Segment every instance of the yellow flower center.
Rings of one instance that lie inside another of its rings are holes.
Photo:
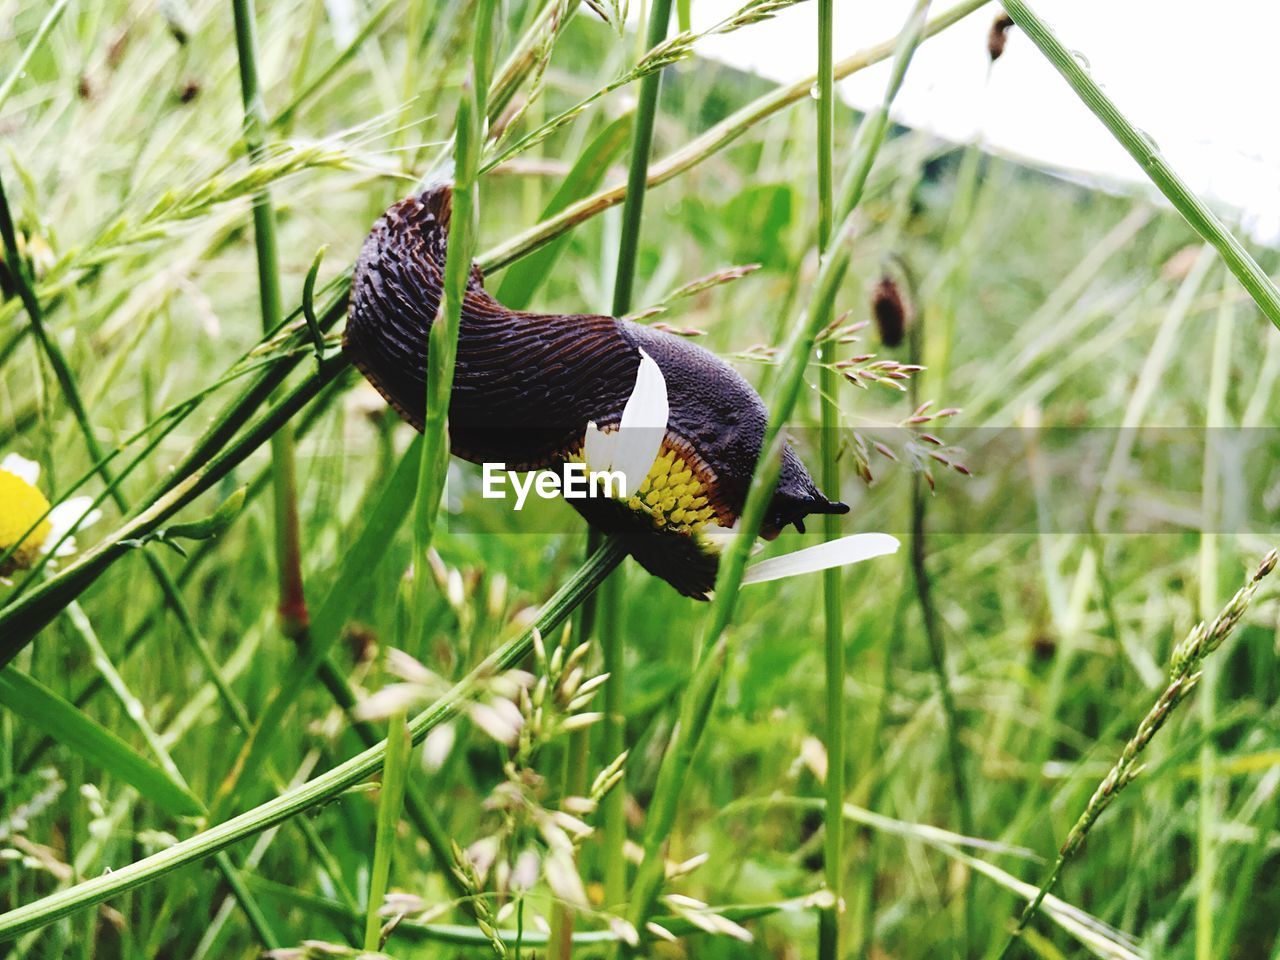
[[[716,515],[713,508],[709,505],[702,482],[675,450],[666,449],[657,459],[637,492],[628,499],[628,504],[633,509],[648,513],[657,527],[674,529],[680,531],[697,531]]]
[[[51,531],[51,525],[47,517],[43,518],[51,505],[38,489],[13,473],[0,469],[0,556],[17,545],[16,549],[4,566],[11,568],[26,569],[34,563]],[[0,569],[0,576],[12,570]]]

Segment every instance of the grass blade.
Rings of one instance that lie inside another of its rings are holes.
[[[1263,559],[1253,574],[1208,626],[1201,620],[1174,650],[1168,684],[1141,720],[1113,766],[1099,784],[1062,844],[1058,856],[1035,897],[1028,903],[999,956],[1006,957],[1056,885],[1066,865],[1080,849],[1098,819],[1125,788],[1143,772],[1142,753],[1179,705],[1192,693],[1201,680],[1205,661],[1235,630],[1254,598],[1262,581],[1274,571],[1279,556],[1273,548]]]
[[[4,81],[0,85],[0,109],[4,105],[19,79],[23,76],[30,59],[47,37],[49,33],[61,18],[69,3],[69,0],[57,0],[43,18],[31,40],[23,50]]]
[[[408,728],[403,714],[396,714],[390,720],[377,820],[374,857],[371,873],[364,939],[365,951],[377,951],[382,947],[380,911],[387,891],[392,854],[397,842],[397,830],[408,776],[411,747]]]
[[[624,147],[629,137],[633,115],[629,112],[609,123],[587,146],[543,211],[540,219],[545,220],[597,189],[608,168]],[[498,290],[497,299],[514,310],[525,309],[552,270],[569,238],[567,232],[539,248],[506,270]]]
[[[425,557],[432,541],[447,473],[449,456],[448,413],[453,385],[461,313],[469,279],[478,218],[477,173],[485,135],[485,122],[494,9],[494,0],[478,0],[470,77],[464,85],[455,123],[453,210],[448,232],[441,303],[428,335],[423,437],[414,514],[415,553],[414,604],[410,619],[411,636],[418,637],[422,625],[417,612],[424,608],[431,584]]]
[[[204,807],[194,795],[175,784],[167,773],[137,753],[116,735],[91,719],[53,691],[12,667],[0,671],[0,703],[91,763],[132,786],[166,812],[175,817],[199,817],[205,813]]]

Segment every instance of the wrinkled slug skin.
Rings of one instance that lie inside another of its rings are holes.
[[[757,393],[732,367],[708,351],[670,334],[609,316],[553,315],[507,310],[484,290],[482,273],[473,266],[462,311],[449,423],[452,453],[473,462],[503,462],[510,470],[556,467],[581,450],[588,420],[604,427],[617,423],[635,383],[642,348],[657,364],[666,380],[670,413],[665,449],[674,451],[700,481],[717,523],[731,527],[741,510],[766,427],[767,412]],[[374,225],[357,262],[343,350],[406,421],[422,430],[428,332],[440,303],[452,193],[446,185],[396,203]],[[636,561],[684,594],[704,599],[713,587],[718,560],[689,533],[655,528],[651,517],[615,501],[591,498],[568,501],[595,527],[623,537]],[[790,446],[784,449],[782,473],[761,534],[767,537],[813,513],[846,512],[844,504],[830,502],[820,493]]]

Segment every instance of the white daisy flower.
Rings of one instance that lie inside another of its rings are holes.
[[[82,529],[100,519],[101,511],[93,508],[91,496],[74,497],[52,507],[37,486],[40,472],[39,464],[15,453],[9,453],[0,463],[0,558],[0,576],[6,576],[15,570],[31,568],[44,554],[54,551],[54,557],[68,556],[76,551],[75,538],[67,535],[70,531]]]
[[[669,417],[666,381],[659,366],[643,349],[635,385],[624,408],[619,428],[610,432],[601,431],[594,422],[588,423],[582,456],[589,471],[620,471],[625,475],[627,496],[619,498],[638,510],[654,515],[653,497],[644,497],[655,477],[674,469],[662,453]],[[885,533],[863,533],[844,537],[750,564],[744,574],[743,584],[766,582],[848,565],[897,552],[899,540]],[[687,531],[708,554],[720,555],[738,534],[738,522],[728,529],[711,519],[686,525]],[[662,515],[663,524],[671,533],[680,531],[681,513]],[[671,491],[674,485],[665,485],[665,491]],[[694,511],[685,511],[691,519]]]

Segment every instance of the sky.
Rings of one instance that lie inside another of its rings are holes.
[[[1208,5],[1182,0],[1036,0],[1033,6],[1127,116],[1153,139],[1175,170],[1233,226],[1271,246],[1280,246],[1280,122],[1276,122],[1277,61],[1274,46],[1280,34],[1280,4],[1269,0],[1218,0]],[[1004,56],[990,69],[985,37],[1000,7],[993,2],[919,48],[892,112],[895,121],[959,143],[977,138],[988,151],[1106,186],[1155,194],[1142,172],[1023,33],[1011,31]],[[800,79],[815,72],[816,3],[794,5],[769,22],[699,42],[698,53],[781,82]],[[835,0],[835,53],[837,60],[898,33],[911,7],[910,0]],[[886,62],[846,79],[838,87],[843,100],[863,111],[881,102],[889,67]],[[693,3],[694,29],[707,27],[740,7],[743,0],[697,0]],[[949,8],[949,3],[934,3],[933,14]]]

